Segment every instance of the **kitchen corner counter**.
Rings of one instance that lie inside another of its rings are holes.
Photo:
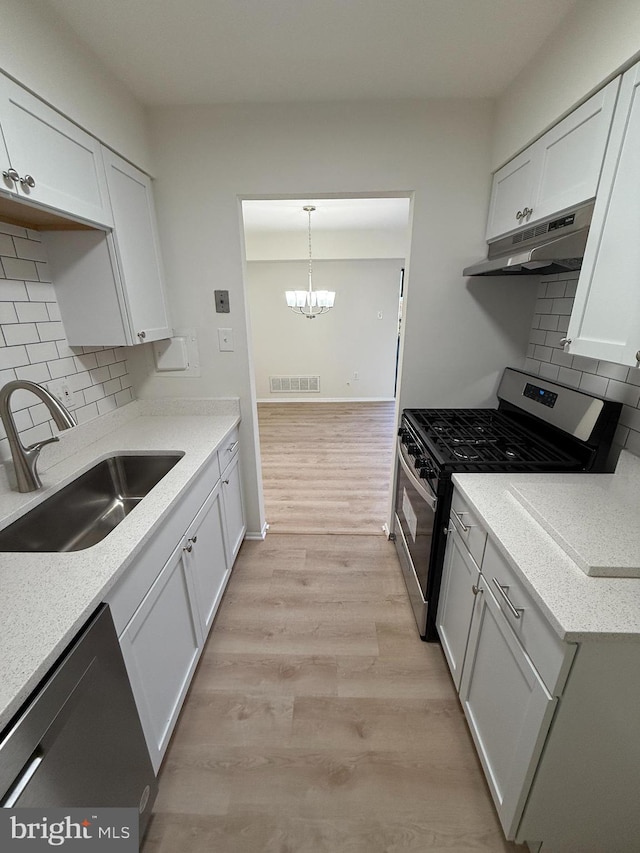
[[[501,553],[516,570],[560,637],[568,642],[594,639],[640,641],[640,578],[588,576],[514,495],[513,490],[519,486],[571,485],[585,491],[585,525],[598,524],[598,519],[589,517],[586,511],[590,494],[607,486],[615,491],[629,481],[628,468],[635,466],[638,460],[623,452],[615,474],[455,474],[452,481],[473,506]],[[602,537],[615,534],[603,527]]]
[[[197,400],[189,409],[183,400],[179,405],[129,404],[126,416],[105,419],[101,429],[93,422],[77,429],[86,438],[67,443],[66,456],[42,473],[43,490],[25,495],[3,489],[0,493],[0,527],[4,527],[97,462],[115,453],[181,452],[185,455],[117,527],[101,542],[85,550],[66,553],[0,553],[0,728],[4,727],[126,569],[144,549],[201,469],[240,420],[238,400],[228,401],[221,408]],[[172,414],[186,410],[197,414]]]

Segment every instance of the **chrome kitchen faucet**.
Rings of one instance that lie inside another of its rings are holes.
[[[37,463],[41,449],[47,444],[60,441],[57,435],[26,447],[21,443],[10,406],[10,400],[13,392],[19,389],[31,391],[46,405],[57,427],[62,431],[77,425],[76,421],[63,404],[44,387],[33,382],[25,380],[12,380],[0,390],[0,414],[8,439],[16,475],[18,491],[23,492],[35,491],[43,486],[37,471]]]

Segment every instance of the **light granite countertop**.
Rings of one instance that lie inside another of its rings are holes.
[[[162,401],[158,404],[141,402],[133,403],[103,418],[61,434],[61,441],[46,458],[47,448],[43,451],[40,469],[44,489],[25,495],[9,490],[6,483],[0,483],[0,529],[4,527],[101,459],[118,452],[181,452],[185,455],[118,526],[101,542],[87,549],[69,553],[0,553],[0,729],[7,723],[114,584],[145,546],[185,492],[197,473],[240,420],[238,400],[210,401]]]
[[[640,577],[594,577],[587,574],[516,496],[520,486],[525,494],[528,486],[547,486],[551,495],[557,486],[572,486],[573,502],[565,507],[566,513],[581,514],[585,529],[598,530],[603,539],[621,535],[619,531],[610,530],[594,512],[597,503],[592,498],[606,490],[616,495],[635,495],[638,485],[638,459],[623,451],[615,474],[455,474],[452,481],[473,506],[501,553],[516,570],[560,637],[568,641],[596,639],[640,641]],[[629,537],[630,547],[635,547],[635,530]]]

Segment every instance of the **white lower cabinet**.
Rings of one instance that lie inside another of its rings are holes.
[[[637,807],[637,793],[640,788],[640,740],[637,734],[640,699],[640,647],[635,636],[616,642],[594,636],[575,643],[562,641],[527,588],[519,571],[505,558],[494,538],[488,537],[478,568],[466,546],[483,531],[482,524],[469,505],[461,515],[469,529],[465,540],[454,517],[450,520],[437,623],[443,647],[506,839],[526,844],[534,853],[636,853],[640,836],[640,811]],[[451,506],[454,511],[463,498],[456,492]]]
[[[208,635],[231,570],[231,562],[227,561],[221,489],[220,483],[210,495],[187,532],[186,543],[183,547],[183,556],[189,576],[194,584],[195,600],[203,637]]]
[[[221,450],[213,454],[192,482],[192,486],[147,545],[143,553],[124,574],[105,599],[111,608],[154,769],[158,771],[227,584],[238,548],[244,534],[243,510],[240,491],[232,489],[226,506],[225,484],[220,475]],[[223,475],[233,482],[238,475],[237,439],[233,458]],[[233,531],[234,538],[229,539],[228,530]],[[237,527],[242,520],[242,535]]]
[[[437,616],[437,627],[444,651],[456,688],[459,689],[469,632],[469,628],[475,599],[473,591],[479,582],[480,570],[464,544],[454,522],[449,523],[447,546]]]
[[[541,750],[550,725],[557,700],[551,696],[508,623],[486,581],[483,577],[479,585],[460,687],[460,700],[488,782],[505,835],[510,839],[514,838]]]
[[[201,626],[192,608],[192,594],[183,555],[183,545],[181,541],[132,618],[120,638],[121,647],[154,769],[157,773],[197,663],[202,642]]]

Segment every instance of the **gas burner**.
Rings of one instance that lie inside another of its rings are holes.
[[[506,447],[503,451],[506,459],[511,460],[521,460],[523,457],[520,449],[516,447]]]
[[[433,421],[428,425],[430,429],[439,434],[444,434],[450,430],[450,425],[442,421]]]
[[[452,445],[462,445],[479,447],[488,446],[496,443],[498,439],[489,437],[483,438],[462,438],[452,437],[450,441]]]
[[[461,446],[455,447],[453,450],[453,455],[459,459],[465,461],[475,461],[480,459],[481,455],[477,453],[472,450],[468,443]]]

